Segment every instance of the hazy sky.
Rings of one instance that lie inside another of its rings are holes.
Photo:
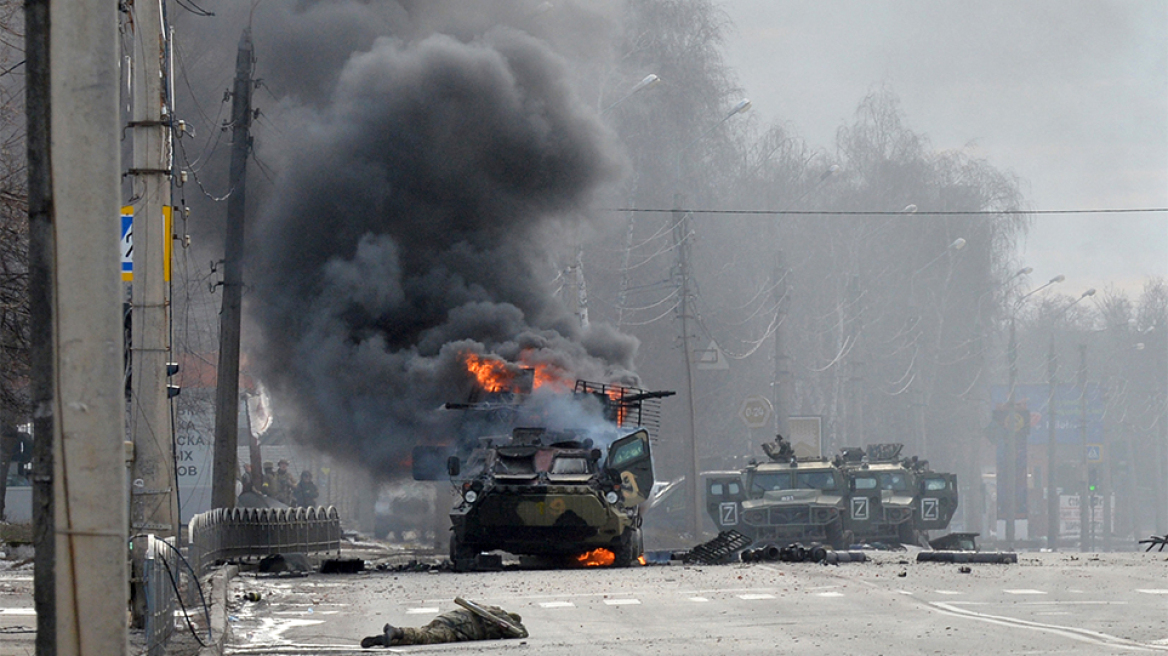
[[[736,25],[727,46],[727,58],[764,123],[782,122],[813,145],[832,152],[836,128],[851,121],[858,102],[875,88],[885,84],[900,97],[908,128],[928,136],[936,149],[962,149],[1022,178],[1022,191],[1031,210],[1168,207],[1168,0],[835,0],[724,0],[722,5]],[[1168,213],[1038,216],[1021,252],[1022,262],[1035,268],[1034,285],[1061,273],[1068,277],[1059,291],[1076,296],[1087,288],[1113,285],[1137,292],[1149,276],[1168,277]]]

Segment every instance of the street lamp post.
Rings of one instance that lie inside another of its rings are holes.
[[[774,334],[774,360],[775,366],[772,392],[776,433],[790,438],[788,431],[788,420],[792,404],[789,392],[791,388],[789,358],[785,351],[783,339],[783,329],[785,321],[787,286],[785,259],[784,251],[780,248],[776,248],[772,277],[772,296],[775,307],[776,315]],[[824,170],[810,187],[793,200],[786,204],[784,209],[790,209],[822,185],[832,176],[840,170],[840,165],[833,164]],[[768,232],[769,243],[778,245],[778,228],[777,219],[771,222]]]
[[[568,307],[583,329],[589,325],[587,290],[583,267],[584,251],[583,246],[579,233],[579,224],[575,229],[575,246],[572,262],[564,272],[566,278],[567,302]],[[662,82],[656,74],[649,74],[634,86],[622,97],[600,111],[600,115],[603,116],[635,95]]]
[[[1006,517],[1005,522],[1005,537],[1008,548],[1013,548],[1016,533],[1015,526],[1018,513],[1017,502],[1018,453],[1019,437],[1023,426],[1011,426],[1007,438],[1005,460],[1005,483],[1002,487],[1005,492]],[[1009,377],[1007,413],[1015,413],[1017,371],[1016,313],[1026,299],[1041,291],[1065,280],[1065,275],[1060,274],[1042,285],[1023,295],[1011,307],[1008,351]]]
[[[1052,325],[1047,360],[1049,394],[1047,408],[1048,429],[1046,494],[1047,498],[1047,547],[1052,551],[1057,551],[1060,534],[1060,498],[1055,478],[1057,467],[1057,444],[1056,433],[1057,411],[1056,378],[1058,365],[1055,344],[1054,328]],[[1068,304],[1057,313],[1055,318],[1065,317],[1066,312],[1083,299],[1093,296],[1096,292],[1095,288],[1090,288],[1074,301]]]
[[[928,401],[926,386],[916,386],[912,394],[917,435],[917,443],[920,447],[920,457],[928,458],[928,444],[925,407]],[[963,249],[967,243],[964,238],[958,237],[933,259],[913,272],[910,277],[910,301],[915,308],[916,302],[915,281],[917,276],[947,255],[951,255]],[[939,353],[942,345],[946,295],[942,293],[937,332],[936,346]],[[946,280],[946,288],[952,275],[952,262],[950,262],[949,275]],[[916,209],[914,205],[909,205],[914,213]],[[920,319],[920,309],[917,313]]]
[[[690,273],[689,251],[691,243],[690,236],[689,213],[683,210],[683,197],[681,193],[681,160],[687,151],[732,117],[748,110],[752,103],[747,99],[742,99],[720,120],[678,151],[675,173],[675,188],[673,216],[673,237],[678,256],[677,270],[679,290],[678,315],[680,326],[687,405],[685,442],[689,467],[687,491],[687,500],[693,539],[698,541],[701,537],[702,513],[700,505],[700,467],[695,425],[696,421],[692,355],[689,323],[693,309],[690,286]]]

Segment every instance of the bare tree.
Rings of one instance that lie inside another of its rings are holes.
[[[21,3],[0,2],[0,518],[4,518],[4,503],[10,462],[19,437],[15,426],[28,420],[28,325],[27,258],[28,254],[27,205],[24,120],[23,35]]]

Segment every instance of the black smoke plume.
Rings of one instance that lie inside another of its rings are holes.
[[[621,160],[596,116],[574,97],[563,62],[542,42],[515,30],[497,29],[467,43],[439,34],[411,43],[385,38],[347,62],[325,107],[303,110],[284,170],[262,210],[255,238],[248,311],[262,333],[259,364],[281,411],[294,411],[304,434],[325,450],[360,460],[386,475],[402,467],[408,450],[419,441],[441,441],[443,402],[465,401],[474,385],[464,366],[465,353],[492,353],[510,362],[547,363],[575,378],[636,384],[631,365],[637,341],[602,325],[583,329],[550,292],[549,246],[576,220],[598,187],[620,175]]]

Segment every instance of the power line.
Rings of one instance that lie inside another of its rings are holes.
[[[1101,208],[1097,209],[1015,210],[938,211],[919,210],[910,214],[902,210],[892,211],[863,210],[857,211],[807,210],[759,210],[685,209],[681,211],[693,214],[762,215],[848,216],[908,216],[1018,215],[1108,214],[1127,213],[1167,213],[1168,208]],[[600,211],[613,212],[663,213],[676,211],[671,208],[601,208]]]

